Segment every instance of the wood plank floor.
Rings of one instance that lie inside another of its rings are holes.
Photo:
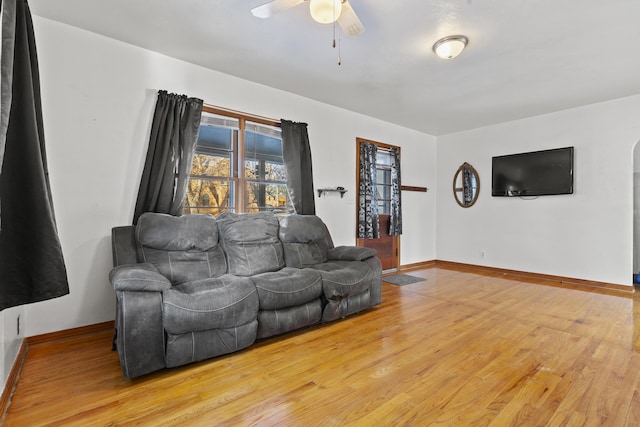
[[[72,425],[87,426],[113,425],[188,426],[236,425],[287,426],[401,425],[514,426],[640,426],[640,301],[637,296],[567,288],[502,277],[436,268],[408,273],[428,280],[402,287],[383,284],[383,305],[341,321],[262,341],[242,352],[176,369],[164,370],[130,382],[122,377],[116,353],[110,351],[111,330],[31,347],[6,419],[6,426]]]

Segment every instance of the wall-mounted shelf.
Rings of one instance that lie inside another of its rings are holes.
[[[347,190],[343,188],[319,188],[321,189],[317,189],[318,195],[318,197],[321,197],[324,192],[339,192],[342,199],[344,196],[344,194],[349,190]]]
[[[408,186],[402,185],[401,188],[402,191],[410,191],[423,192],[427,192],[429,188],[425,187],[413,186]]]

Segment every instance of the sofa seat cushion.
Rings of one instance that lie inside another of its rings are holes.
[[[321,275],[316,271],[309,269],[297,269],[288,267],[276,272],[272,272],[256,275],[251,278],[256,286],[260,304],[260,310],[272,310],[299,305],[313,300],[321,296],[323,292]]]
[[[358,261],[331,261],[314,265],[312,268],[319,272],[322,277],[324,295],[327,300],[337,300],[361,293],[368,289],[371,284],[370,269],[366,263]]]
[[[171,334],[178,334],[220,328],[230,328],[247,323],[257,318],[259,303],[257,292],[251,279],[226,275],[215,278],[201,279],[173,287],[163,292],[163,324],[166,331]]]
[[[268,212],[263,212],[248,214],[237,214],[229,212],[224,212],[217,217],[221,242],[227,257],[228,273],[239,276],[250,276],[264,272],[277,271],[285,266],[283,248],[278,236],[279,223],[275,216]]]

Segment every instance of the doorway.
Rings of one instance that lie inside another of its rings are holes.
[[[379,238],[360,238],[356,229],[356,245],[375,249],[381,262],[383,271],[397,270],[399,265],[399,236],[389,235],[391,214],[392,192],[392,160],[390,150],[395,148],[400,156],[400,147],[369,140],[356,138],[356,187],[357,191],[356,200],[360,200],[360,153],[361,144],[365,143],[374,144],[377,149],[375,168],[376,172],[376,189],[380,236]],[[358,223],[359,208],[356,204],[356,223]]]

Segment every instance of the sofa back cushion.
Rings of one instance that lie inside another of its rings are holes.
[[[314,215],[290,215],[279,217],[280,225],[280,231],[279,236],[284,248],[286,267],[303,268],[326,262],[328,258],[328,250],[334,246],[326,226],[320,218]]]
[[[272,213],[264,212],[245,214],[237,214],[229,212],[224,212],[217,217],[220,234],[220,240],[226,254],[229,273],[238,276],[251,276],[260,273],[281,270],[285,265],[282,244],[278,238],[279,222]]]
[[[155,265],[161,273],[175,285],[198,279],[219,277],[227,272],[225,256],[219,242],[218,224],[212,216],[206,215],[188,215],[177,217],[165,214],[153,213],[145,213],[140,216],[136,228],[136,241],[140,261]]]

